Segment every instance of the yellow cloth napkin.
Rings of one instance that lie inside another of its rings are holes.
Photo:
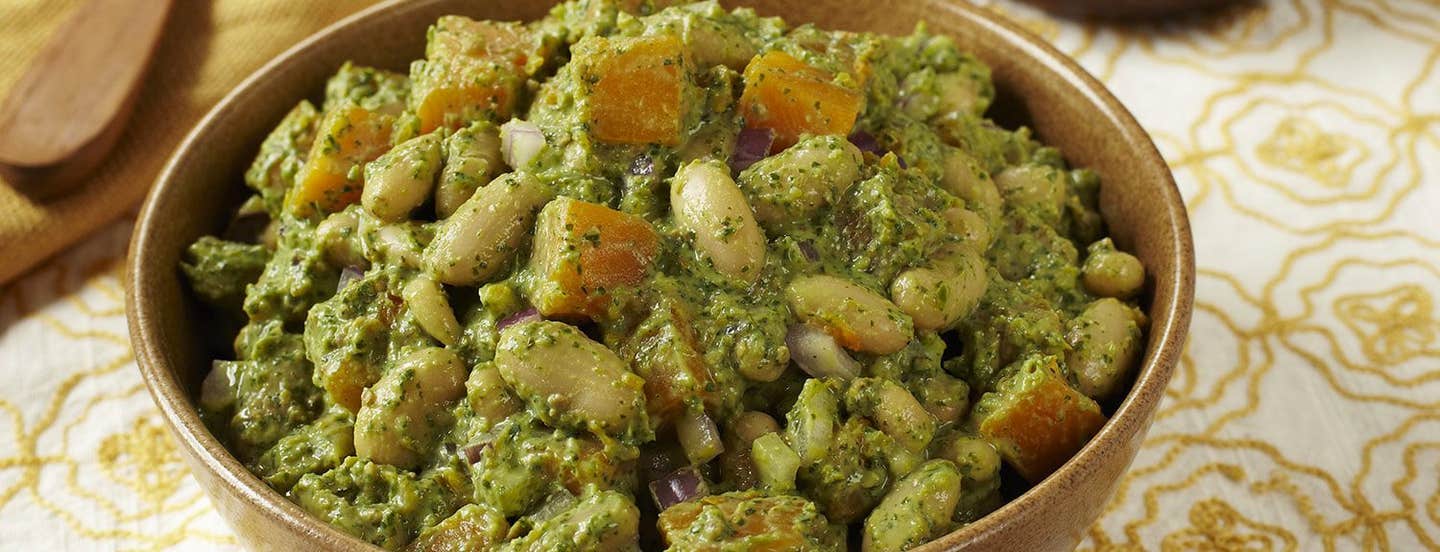
[[[137,108],[116,148],[88,180],[63,197],[43,202],[34,201],[0,180],[0,284],[10,280],[56,252],[76,242],[135,207],[142,200],[163,163],[191,126],[218,100],[249,73],[303,37],[376,0],[334,0],[297,2],[292,0],[176,0],[157,53],[144,82]],[[0,0],[0,94],[6,94],[53,32],[86,3],[78,0]]]

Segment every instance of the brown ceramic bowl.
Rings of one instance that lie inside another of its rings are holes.
[[[1237,0],[1021,0],[1059,14],[1071,16],[1113,19],[1152,18],[1168,16],[1201,9],[1216,7]]]
[[[1097,82],[1073,62],[1029,33],[960,2],[933,0],[870,2],[814,0],[771,4],[747,1],[726,4],[755,4],[759,12],[830,28],[904,34],[922,19],[992,66],[1000,96],[991,114],[1004,125],[1029,124],[1047,144],[1060,147],[1070,162],[1097,170],[1103,179],[1101,207],[1116,243],[1141,257],[1150,272],[1146,302],[1151,319],[1147,351],[1133,388],[1095,438],[1059,470],[995,512],[928,545],[923,550],[1060,550],[1072,547],[1098,515],[1139,448],[1182,347],[1189,322],[1193,296],[1193,252],[1186,212],[1165,162],[1128,112]],[[398,69],[422,55],[426,27],[440,15],[456,13],[484,19],[524,20],[542,17],[549,3],[457,0],[389,1],[345,19],[297,45],[244,81],[198,124],[168,162],[149,197],[135,229],[128,266],[128,317],[137,360],[153,397],[176,435],[198,481],[242,541],[252,548],[271,550],[376,550],[310,516],[247,471],[200,422],[194,398],[209,364],[200,312],[182,284],[177,265],[185,246],[201,235],[217,232],[241,198],[240,176],[265,135],[300,98],[319,96],[326,77],[345,61]]]

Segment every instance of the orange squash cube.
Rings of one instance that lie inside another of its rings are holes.
[[[662,296],[645,319],[622,341],[619,352],[645,381],[645,390],[648,419],[656,429],[663,428],[685,413],[687,404],[692,398],[700,400],[707,409],[717,410],[723,407],[712,383],[713,379],[691,322],[692,315],[682,300],[672,296]]]
[[[637,285],[645,278],[658,249],[658,235],[645,219],[603,206],[566,197],[561,197],[546,205],[539,213],[531,259],[531,269],[537,277],[531,300],[539,311],[547,316],[601,319],[607,317],[612,290]]]
[[[497,121],[510,118],[525,81],[544,65],[552,49],[552,43],[518,23],[508,22],[477,21],[459,16],[444,16],[431,29],[425,60],[412,65],[411,76],[413,84],[412,107],[419,120],[421,133],[427,133],[439,127],[458,128],[482,117]]]
[[[360,199],[363,183],[363,171],[358,170],[366,163],[378,157],[390,148],[393,117],[354,105],[344,105],[325,113],[319,125],[307,158],[297,177],[295,185],[286,197],[285,201],[288,212],[300,217],[308,217],[316,212],[327,213],[338,211]]]
[[[813,503],[801,497],[785,495],[767,495],[757,491],[739,491],[723,494],[706,496],[676,504],[660,513],[657,525],[667,544],[675,549],[700,551],[743,550],[754,552],[782,552],[786,551],[832,549],[837,535]],[[709,531],[696,527],[696,523],[713,524],[719,521],[725,532]],[[843,542],[843,531],[837,536]]]
[[[849,135],[862,106],[863,96],[860,92],[835,83],[831,75],[781,51],[770,51],[751,60],[743,74],[745,85],[739,104],[748,128],[772,128],[776,134],[772,154],[792,145],[804,134]]]
[[[679,38],[668,35],[626,38],[596,38],[583,40],[575,46],[574,59],[582,86],[589,85],[585,103],[588,107],[586,118],[593,136],[602,141],[625,144],[651,144],[678,145],[682,138],[688,112],[686,87],[690,86],[687,72],[692,65]]]
[[[487,119],[494,121],[507,120],[512,114],[524,79],[509,67],[492,61],[458,57],[453,59],[418,62],[412,68],[412,107],[419,120],[421,133],[427,133],[441,127],[456,129],[476,120]]]
[[[974,409],[980,435],[996,446],[1001,456],[1029,481],[1037,483],[1063,464],[1093,436],[1107,420],[1096,402],[1068,385],[1054,356],[1026,358],[1018,372],[1003,379],[994,391],[984,394]]]

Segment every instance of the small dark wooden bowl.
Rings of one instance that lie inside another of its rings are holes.
[[[1073,164],[1094,168],[1104,180],[1100,206],[1118,245],[1142,258],[1150,273],[1145,300],[1151,321],[1146,352],[1132,388],[1100,432],[1063,467],[990,515],[920,548],[924,550],[1065,550],[1073,547],[1101,512],[1139,448],[1186,338],[1193,300],[1193,251],[1186,211],[1167,166],[1144,131],[1102,85],[1041,39],[968,4],[946,0],[762,2],[757,0],[726,3],[752,5],[762,13],[830,28],[906,34],[922,19],[992,66],[1000,97],[991,114],[1006,125],[1029,124],[1047,144],[1058,146]],[[377,5],[344,20],[301,42],[242,82],[201,121],[178,148],[158,178],[135,228],[128,265],[127,308],[134,351],[146,382],[168,425],[175,431],[192,472],[247,547],[270,550],[377,550],[305,513],[246,470],[201,423],[194,398],[211,361],[203,344],[207,325],[183,285],[177,265],[185,246],[202,235],[218,232],[240,199],[239,177],[265,135],[300,98],[319,96],[326,78],[345,61],[399,69],[423,54],[426,27],[442,14],[456,13],[484,19],[525,20],[543,16],[549,3],[458,0],[397,0]]]

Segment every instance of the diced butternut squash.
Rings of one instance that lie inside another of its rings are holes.
[[[343,105],[324,113],[306,161],[297,178],[295,186],[286,197],[286,207],[294,216],[309,216],[318,210],[324,214],[338,211],[360,199],[363,185],[363,165],[378,157],[390,148],[393,117],[354,105]]]
[[[427,133],[439,127],[460,128],[473,121],[484,119],[505,120],[511,116],[524,79],[509,66],[491,61],[462,57],[418,62],[412,66],[412,107],[419,120],[421,133]]]
[[[862,106],[863,97],[860,92],[835,83],[831,75],[781,51],[771,51],[753,59],[747,66],[743,74],[745,85],[740,104],[748,128],[772,128],[777,133],[771,152],[777,152],[794,144],[802,134],[833,135],[849,135]]]
[[[413,82],[412,107],[420,122],[420,131],[425,134],[439,127],[459,128],[470,122],[484,118],[499,121],[510,117],[525,80],[544,65],[553,47],[550,41],[517,23],[509,22],[475,21],[461,16],[444,16],[431,29],[425,60],[412,65],[411,76]]]
[[[979,433],[997,447],[1002,457],[1030,482],[1039,482],[1060,466],[1084,445],[1105,424],[1106,418],[1095,401],[1069,386],[1061,372],[1056,357],[1026,358],[1018,372],[1002,380],[994,391],[984,395],[975,407]]]
[[[843,531],[835,531],[812,502],[800,497],[785,495],[768,495],[755,491],[743,491],[703,497],[676,504],[660,513],[657,525],[667,544],[676,550],[747,550],[753,552],[775,552],[799,550],[819,550],[843,548]],[[718,525],[723,531],[705,530]]]
[[[661,296],[647,317],[621,343],[620,354],[645,381],[644,388],[649,418],[655,429],[664,428],[686,412],[686,403],[692,399],[699,399],[708,409],[717,410],[722,406],[712,383],[712,378],[691,322],[692,314],[682,300],[673,296]]]
[[[682,138],[688,111],[686,89],[689,79],[687,72],[692,65],[679,38],[668,35],[626,38],[590,38],[582,41],[575,46],[574,60],[581,83],[589,86],[586,102],[588,106],[587,118],[592,134],[599,140],[613,143],[678,145]]]
[[[603,206],[562,196],[548,204],[539,213],[530,267],[538,278],[531,299],[538,310],[546,316],[605,318],[612,293],[615,289],[639,284],[646,275],[658,248],[657,234],[645,219]]]

